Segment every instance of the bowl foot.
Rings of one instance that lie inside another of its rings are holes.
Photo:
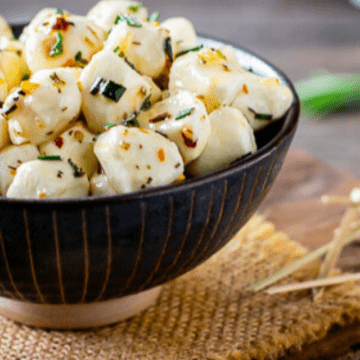
[[[0,315],[21,323],[31,326],[53,329],[86,329],[113,324],[129,318],[141,312],[154,304],[160,294],[162,286],[154,288],[137,294],[112,300],[89,304],[69,305],[59,305],[37,304],[8,299],[0,296]]]

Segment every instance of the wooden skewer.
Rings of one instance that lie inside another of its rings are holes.
[[[286,292],[296,291],[319,287],[334,285],[348,282],[352,281],[356,281],[360,280],[360,273],[356,273],[354,274],[347,274],[330,278],[319,279],[303,282],[285,285],[281,286],[276,286],[268,289],[265,291],[269,294],[285,293]]]
[[[331,270],[333,270],[337,263],[343,248],[345,246],[347,238],[351,233],[351,225],[358,220],[358,210],[356,206],[351,206],[346,212],[341,222],[339,229],[335,231],[333,240],[330,244],[330,248],[326,255],[325,259],[321,267],[317,278],[320,279],[327,278]],[[318,301],[321,297],[324,291],[324,287],[319,289],[315,288],[312,290],[313,300]]]

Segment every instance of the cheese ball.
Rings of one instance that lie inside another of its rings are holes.
[[[189,91],[203,101],[209,113],[222,106],[229,106],[237,94],[241,89],[243,84],[241,74],[230,70],[228,62],[222,53],[211,49],[203,48],[199,51],[192,51],[184,55],[178,57],[173,64],[170,73],[169,89],[172,94],[175,94],[181,90]]]
[[[174,56],[179,53],[183,51],[197,46],[197,36],[193,25],[188,19],[181,17],[177,17],[175,18],[170,18],[161,23],[162,27],[170,31],[171,43],[174,55]]]
[[[54,141],[43,144],[40,148],[40,153],[43,155],[59,155],[61,158],[66,160],[70,158],[80,168],[87,174],[89,179],[97,169],[98,163],[93,149],[94,147],[94,134],[88,131],[84,124],[79,122],[57,137]]]
[[[255,131],[265,128],[270,123],[282,117],[290,107],[293,100],[293,96],[291,91],[288,87],[281,84],[277,78],[261,77],[251,73],[246,73],[241,75],[243,76],[243,86],[232,103],[231,106],[235,107],[242,111]]]
[[[139,114],[137,118],[141,127],[154,130],[164,135],[170,140],[174,142],[178,147],[185,165],[198,157],[204,149],[210,133],[210,122],[204,104],[189,92],[181,91],[178,94],[155,104],[148,110]]]
[[[95,145],[95,152],[108,179],[117,193],[126,193],[173,183],[183,174],[184,166],[181,156],[175,144],[161,135],[156,133],[151,130],[145,130],[134,127],[130,128],[120,125],[111,128],[99,137]]]
[[[165,50],[165,43],[170,41],[169,31],[163,28],[156,22],[152,22],[140,21],[133,18],[126,17],[118,21],[118,24],[114,26],[104,45],[106,49],[113,51],[116,49],[119,53],[121,52],[132,65],[142,74],[147,75],[154,79],[158,78],[166,69],[167,54]],[[130,25],[131,21],[137,25]]]
[[[134,1],[130,1],[124,0],[120,1],[116,0],[103,0],[94,6],[87,14],[87,18],[92,21],[98,26],[107,31],[109,31],[114,24],[116,19],[119,14],[124,14],[129,16],[133,16],[139,19],[145,20],[148,16],[148,12],[146,8],[141,3]]]
[[[60,68],[60,69],[43,70],[36,73],[27,81],[22,82],[21,88],[9,95],[5,102],[1,115],[8,120],[10,137],[13,143],[18,145],[27,142],[31,142],[32,144],[39,145],[52,140],[67,127],[71,125],[79,116],[81,105],[81,94],[77,86],[75,72],[71,69]]]
[[[89,192],[89,182],[87,176],[83,173],[77,172],[68,162],[62,161],[52,161],[34,160],[23,164],[18,168],[15,176],[6,194],[7,198],[21,198],[36,199],[59,198],[68,198],[88,196]]]
[[[23,163],[37,159],[40,154],[36,146],[28,144],[17,146],[12,145],[4,148],[0,153],[0,194],[5,195],[8,188],[17,172],[18,167]]]
[[[189,174],[193,176],[199,176],[208,174],[225,167],[238,158],[249,153],[254,153],[257,149],[253,130],[242,113],[238,109],[229,107],[223,107],[212,112],[209,116],[211,124],[211,132],[204,150],[198,158],[189,164],[186,169]]]
[[[9,39],[13,39],[14,36],[10,27],[7,23],[7,21],[1,15],[0,18],[0,37],[4,37],[3,36]]]
[[[90,194],[93,196],[109,195],[116,194],[115,190],[108,180],[107,176],[103,173],[95,173],[90,180]]]
[[[93,55],[103,48],[103,41],[105,37],[104,31],[89,20],[84,17],[71,15],[71,16],[56,14],[47,19],[46,21],[27,36],[25,44],[25,54],[27,63],[31,71],[35,72],[42,69],[52,69],[62,67],[83,67],[87,65]]]
[[[145,101],[151,93],[151,85],[144,79],[121,58],[112,51],[105,49],[93,57],[90,63],[82,72],[80,79],[83,99],[82,108],[88,126],[91,131],[95,133],[102,131],[104,126],[110,123],[119,123],[124,120],[131,117],[135,112],[139,112]]]
[[[8,128],[8,124],[6,120],[2,117],[0,117],[0,149],[4,148],[6,145],[10,144],[10,138]]]

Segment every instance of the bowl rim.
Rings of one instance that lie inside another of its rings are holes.
[[[296,128],[299,120],[300,110],[300,104],[299,99],[293,84],[286,74],[281,70],[262,57],[243,47],[230,41],[207,35],[202,34],[198,34],[198,40],[208,40],[217,42],[224,45],[230,45],[234,47],[236,52],[240,51],[255,59],[260,63],[272,69],[283,81],[290,89],[293,95],[293,101],[289,109],[284,116],[285,120],[284,124],[276,136],[272,139],[264,146],[244,159],[212,173],[185,180],[181,183],[164,185],[144,190],[122,194],[115,194],[71,198],[27,199],[8,198],[4,196],[0,196],[0,205],[14,205],[25,206],[34,205],[44,207],[53,207],[59,205],[89,205],[119,202],[125,202],[133,200],[139,200],[172,194],[181,191],[185,191],[202,185],[206,183],[218,181],[237,172],[248,168],[265,157],[279,146],[284,140],[286,136],[292,133]],[[27,24],[13,24],[14,27],[20,28]]]

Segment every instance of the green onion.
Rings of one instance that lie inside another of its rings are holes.
[[[100,87],[102,83],[107,82],[102,78],[98,77],[95,81],[90,90],[90,93],[95,96],[96,95],[97,95],[100,90]]]
[[[199,46],[185,50],[177,54],[176,54],[175,58],[177,58],[190,52],[197,51],[201,50],[203,47],[203,45]]]
[[[142,25],[137,18],[133,17],[126,16],[126,15],[121,14],[116,16],[115,24],[118,24],[120,20],[121,21],[125,21],[126,22],[128,26],[138,27],[142,27]]]
[[[177,43],[175,44],[179,45],[184,41],[182,40],[180,40],[175,42]]]
[[[271,121],[273,119],[273,115],[269,114],[262,113],[258,113],[254,110],[252,108],[248,107],[248,110],[254,114],[254,118],[260,120],[264,120]]]
[[[152,14],[148,16],[147,21],[150,22],[154,22],[158,21],[160,13],[159,15],[159,12],[156,12],[152,13]]]
[[[49,56],[54,57],[61,55],[63,52],[63,38],[61,34],[60,33],[56,33],[57,41],[53,48],[52,49]]]
[[[30,75],[27,75],[27,74],[23,76],[21,80],[21,81],[25,81],[30,79]]]
[[[56,14],[58,14],[63,15],[64,13],[61,9],[57,9],[55,13]]]
[[[82,169],[77,166],[77,165],[73,163],[71,159],[69,157],[68,162],[70,164],[74,171],[74,177],[83,177],[85,174]]]
[[[133,117],[128,119],[123,122],[123,125],[129,127],[138,127],[139,129],[140,125],[136,117],[137,116],[133,116]]]
[[[134,13],[138,12],[138,11],[140,7],[144,7],[145,6],[141,3],[137,5],[132,5],[128,7],[129,11],[134,12]]]
[[[38,157],[39,160],[50,161],[60,161],[62,160],[60,156],[56,155],[42,155]]]
[[[113,101],[118,102],[123,95],[127,89],[123,86],[118,84],[110,80],[103,84],[103,82],[100,86],[100,94],[104,96]]]
[[[138,73],[140,74],[140,72],[135,68],[134,64],[132,64],[125,56],[124,60],[130,67]],[[120,54],[119,53],[119,56],[122,57],[124,56],[120,56]]]
[[[85,59],[82,59],[82,52],[80,51],[76,54],[75,59],[76,61],[82,63],[80,64],[87,65],[88,63],[89,62]]]
[[[215,50],[219,57],[223,59],[225,59],[225,57],[221,51],[219,50]]]
[[[174,58],[173,57],[173,52],[171,42],[171,38],[169,37],[165,39],[164,48],[165,52],[168,56],[171,62],[173,62]]]
[[[175,119],[175,120],[179,120],[186,117],[190,115],[195,111],[195,107],[191,108],[190,108],[179,112]]]
[[[111,123],[109,124],[108,124],[103,127],[105,129],[103,130],[108,130],[113,127],[117,125],[115,123]]]

